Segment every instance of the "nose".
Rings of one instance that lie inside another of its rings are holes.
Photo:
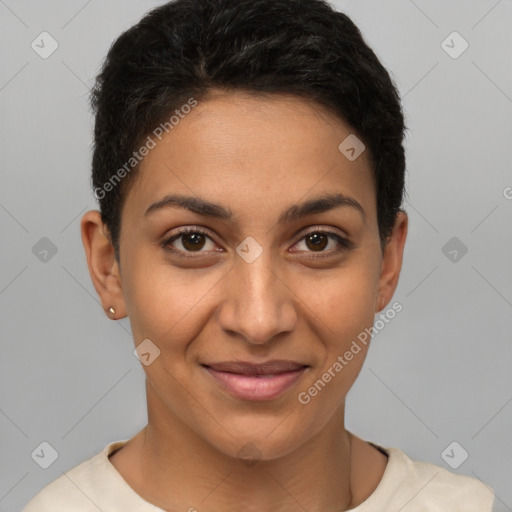
[[[221,305],[218,318],[222,329],[232,335],[234,333],[242,337],[249,343],[256,345],[265,344],[279,334],[293,331],[296,325],[298,317],[295,304],[297,298],[293,291],[293,284],[286,281],[286,276],[276,268],[268,251],[264,251],[255,261],[248,263],[241,257],[236,259],[227,281],[226,294]]]

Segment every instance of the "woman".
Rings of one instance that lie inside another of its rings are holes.
[[[107,316],[115,320],[129,316],[136,352],[146,374],[148,425],[130,440],[116,441],[42,490],[25,508],[25,512],[93,511],[266,511],[381,512],[401,510],[490,512],[494,493],[478,480],[413,460],[398,448],[385,448],[359,438],[344,427],[345,399],[363,365],[376,313],[401,310],[401,304],[391,302],[400,274],[409,218],[403,208],[405,157],[402,143],[405,127],[399,98],[392,80],[351,20],[322,0],[176,0],[157,8],[117,39],[109,52],[91,97],[96,117],[92,180],[101,211],[86,212],[80,225],[89,271]]]

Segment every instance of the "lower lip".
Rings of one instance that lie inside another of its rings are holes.
[[[307,367],[300,368],[299,370],[285,372],[271,376],[250,376],[213,370],[211,367],[203,367],[234,396],[241,399],[258,401],[265,400],[269,400],[277,397],[283,393],[293,385],[303,374]]]

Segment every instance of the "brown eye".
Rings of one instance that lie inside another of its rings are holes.
[[[293,252],[300,251],[298,252],[325,254],[326,256],[333,255],[342,251],[345,251],[354,247],[353,243],[347,239],[333,232],[317,229],[308,233],[298,242],[297,247],[304,243],[305,249],[294,249]],[[332,240],[333,244],[330,250],[325,250],[329,245]]]
[[[312,233],[305,236],[306,244],[311,250],[316,251],[322,251],[327,246],[328,242],[328,236],[324,233]]]
[[[209,250],[203,251],[204,248],[215,251],[215,244],[208,234],[196,228],[194,229],[184,229],[166,240],[162,243],[162,247],[165,249],[175,253],[207,253]]]
[[[205,242],[205,235],[198,233],[190,233],[188,234],[182,235],[182,244],[185,249],[189,251],[193,251],[200,250],[204,246]]]

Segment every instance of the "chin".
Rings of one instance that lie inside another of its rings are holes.
[[[252,419],[249,427],[247,421],[235,426],[232,422],[221,429],[221,438],[208,439],[209,444],[219,451],[230,457],[246,460],[248,466],[254,465],[258,461],[268,461],[282,458],[300,447],[309,437],[306,432],[302,432],[298,426],[288,423],[281,418],[272,417],[272,419],[262,420]],[[289,434],[293,432],[293,437]]]

